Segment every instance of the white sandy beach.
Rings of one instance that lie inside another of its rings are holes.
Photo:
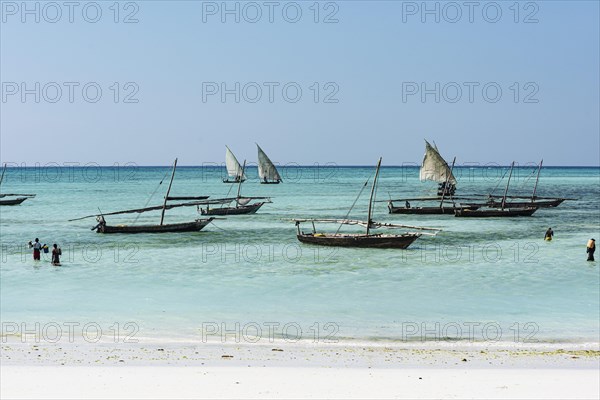
[[[597,369],[413,369],[302,368],[182,367],[3,367],[1,373],[3,399],[19,398],[24,399],[138,399],[257,398],[425,398],[485,398],[504,399],[508,398],[549,399],[598,399],[600,385]]]
[[[108,398],[123,399],[149,398],[153,399],[242,398],[495,398],[562,399],[596,399],[600,397],[600,358],[597,350],[529,349],[511,349],[471,347],[455,348],[373,346],[353,345],[304,345],[282,343],[264,344],[170,344],[162,346],[157,343],[129,345],[119,344],[71,344],[67,346],[56,344],[11,343],[2,345],[1,398],[42,399]]]

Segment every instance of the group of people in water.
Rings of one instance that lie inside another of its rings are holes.
[[[34,261],[41,261],[41,252],[48,253],[49,251],[48,246],[45,244],[42,245],[39,240],[39,238],[35,238],[34,242],[28,242],[28,246],[33,249],[33,257]],[[62,255],[62,250],[57,244],[53,244],[52,253],[52,258],[51,263],[55,266],[61,266],[60,260],[60,256]]]
[[[41,244],[38,238],[35,238],[34,242],[28,242],[28,246],[33,249],[33,258],[36,262],[41,260],[41,252],[49,253],[48,246],[45,244]],[[61,265],[60,261],[60,257],[62,254],[61,248],[56,245],[58,244],[53,244],[52,253],[52,265],[57,266]],[[595,249],[595,239],[591,238],[587,244],[586,251],[588,256],[587,261],[595,261],[594,257]],[[546,231],[544,239],[548,241],[552,240],[554,233],[551,227]]]
[[[595,261],[594,257],[595,249],[595,239],[591,238],[588,242],[586,247],[586,251],[588,256],[587,261]],[[551,227],[549,227],[545,234],[544,239],[547,241],[551,241],[554,235],[554,233]]]

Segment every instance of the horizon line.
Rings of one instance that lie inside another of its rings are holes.
[[[137,167],[150,168],[171,168],[173,164],[163,165],[146,165],[129,162],[121,164],[117,163],[110,165],[103,165],[91,163],[79,165],[47,165],[53,163],[50,162],[45,165],[26,165],[24,166],[6,165],[6,169],[57,168],[89,168],[93,167],[102,168],[133,168]],[[330,162],[329,163],[299,164],[291,162],[286,164],[274,163],[277,167],[308,168],[334,168],[338,167],[351,168],[370,168],[376,165],[367,164],[338,164]],[[225,168],[225,163],[208,162],[202,165],[184,165],[178,164],[177,168]],[[511,168],[510,164],[505,165],[497,164],[479,164],[477,165],[454,165],[454,168]],[[600,165],[545,165],[541,168],[600,168]],[[381,168],[420,168],[420,163],[414,162],[408,162],[405,164],[381,165]],[[535,164],[528,164],[526,165],[515,165],[515,168],[529,168],[539,166]],[[253,162],[247,167],[256,167],[257,163]]]

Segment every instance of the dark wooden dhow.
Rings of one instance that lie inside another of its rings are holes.
[[[347,247],[370,248],[390,248],[405,249],[422,235],[427,233],[408,232],[401,234],[373,234],[370,232],[371,228],[403,228],[428,229],[438,231],[438,229],[415,227],[411,227],[400,225],[380,223],[372,221],[372,211],[374,200],[374,196],[381,164],[381,157],[377,164],[376,170],[371,189],[367,217],[367,221],[360,221],[344,219],[340,220],[298,219],[294,220],[297,227],[297,237],[299,241],[303,243],[327,246]],[[339,223],[340,225],[359,225],[366,228],[366,233],[317,233],[313,222],[326,222]],[[311,222],[314,230],[310,233],[302,232],[300,226],[300,222]],[[368,183],[368,179],[364,184],[363,189]]]
[[[507,208],[506,204],[507,204],[506,200],[510,182],[514,166],[514,162],[512,162],[511,167],[506,186],[500,207],[501,208],[480,208],[475,210],[463,209],[455,210],[455,217],[476,217],[480,218],[499,217],[513,217],[530,216],[538,209],[535,207]]]
[[[177,165],[177,159],[175,159],[167,191],[164,198],[163,205],[131,210],[127,210],[108,213],[101,213],[95,217],[99,223],[91,229],[99,233],[109,234],[118,233],[128,234],[147,233],[167,233],[200,231],[215,218],[201,219],[196,219],[190,222],[185,222],[165,224],[164,221],[166,210],[177,207],[196,206],[210,203],[210,201],[197,201],[171,205],[167,204],[168,200],[178,199],[179,200],[189,200],[193,199],[206,198],[206,196],[169,197],[170,192],[173,182]],[[140,225],[108,225],[104,216],[134,213],[141,213],[154,210],[161,210],[161,214],[160,223],[156,225],[152,224]],[[73,221],[92,217],[86,216],[80,218],[69,220]]]
[[[443,214],[454,215],[456,210],[464,209],[475,210],[479,208],[479,205],[453,206],[440,206],[406,207],[398,207],[393,205],[393,202],[390,201],[388,204],[389,213],[394,214],[408,214],[437,215]]]
[[[259,202],[254,204],[246,205],[239,205],[236,207],[225,207],[201,209],[201,215],[217,215],[221,216],[228,215],[234,215],[253,214],[257,212],[266,202]]]
[[[559,206],[559,205],[566,200],[563,198],[558,198],[550,200],[540,200],[518,201],[505,201],[505,207],[511,208],[518,207],[527,207],[546,208],[550,208]],[[502,207],[502,201],[492,198],[486,203],[490,207]]]
[[[101,222],[96,228],[97,233],[111,234],[118,233],[127,234],[150,233],[165,233],[188,232],[194,232],[202,230],[207,225],[215,218],[209,218],[207,219],[198,219],[192,222],[187,222],[170,224],[154,225],[121,225],[111,226]]]
[[[397,235],[377,234],[366,235],[362,234],[345,234],[305,233],[299,233],[297,236],[298,240],[303,243],[327,246],[376,248],[392,248],[405,249],[422,235],[414,234],[410,233]]]
[[[21,198],[13,199],[9,199],[3,200],[5,199],[0,200],[0,206],[7,206],[18,205],[22,203],[29,198],[27,197],[23,197]]]
[[[8,206],[19,205],[29,198],[37,196],[34,194],[0,194],[0,198],[2,198],[0,201],[0,206]],[[5,175],[7,167],[6,162],[3,167],[2,173],[0,177],[0,187],[2,183]],[[24,197],[19,197],[15,199],[3,199],[5,197],[12,197],[14,196],[22,196]]]
[[[216,208],[211,209],[209,205],[204,209],[203,207],[200,211],[202,215],[235,215],[254,214],[267,202],[271,202],[269,198],[266,202],[259,202],[252,204],[241,204],[241,186],[244,180],[238,180],[238,185],[237,194],[234,200],[236,205],[232,207],[225,207],[223,206]],[[241,171],[240,176],[245,176],[245,169],[246,161],[245,159]],[[263,197],[246,197],[248,202],[254,199],[266,199]]]
[[[470,209],[459,209],[455,210],[455,217],[477,217],[481,218],[490,217],[516,217],[531,216],[538,209],[534,207],[524,207],[522,208],[486,209],[468,210]]]

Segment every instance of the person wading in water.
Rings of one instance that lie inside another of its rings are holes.
[[[594,257],[595,247],[595,238],[594,240],[593,238],[589,240],[587,244],[587,251],[586,249],[588,256],[587,261],[595,261]]]
[[[33,258],[35,261],[39,261],[40,259],[40,253],[42,249],[42,244],[40,243],[38,238],[36,238],[33,244],[31,241],[28,244],[29,248],[33,248]]]
[[[53,244],[52,255],[52,265],[57,266],[61,266],[60,259],[61,254],[62,256],[62,252],[61,249],[56,245],[58,244]]]

